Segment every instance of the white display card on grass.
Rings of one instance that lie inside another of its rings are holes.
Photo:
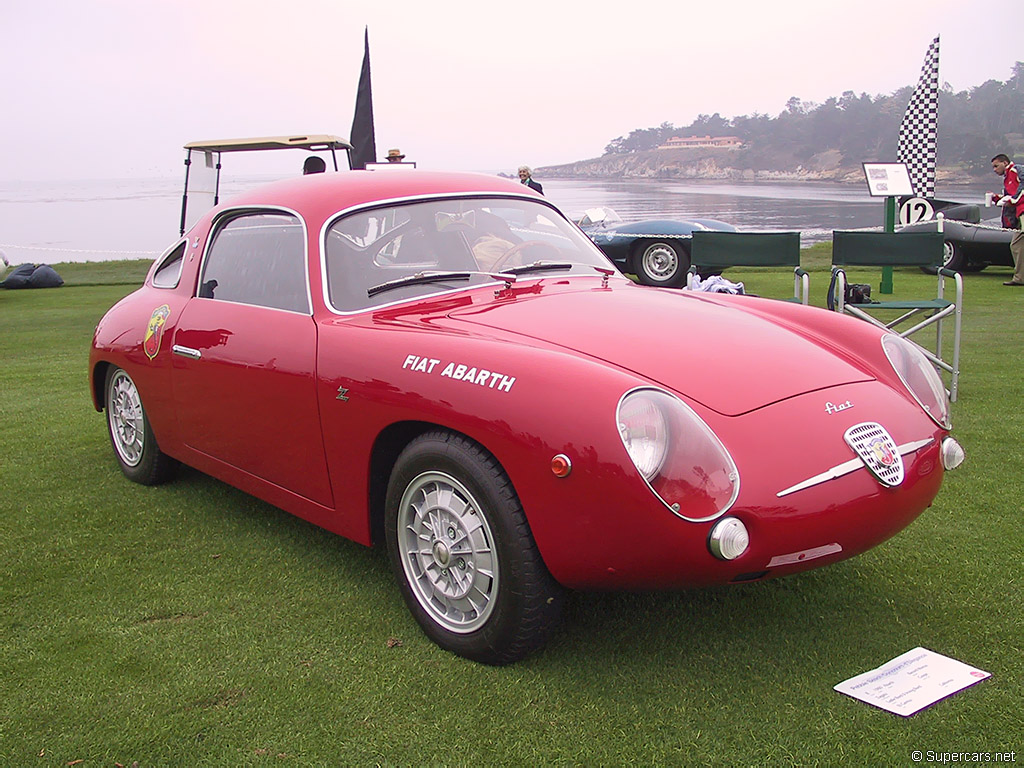
[[[924,648],[918,647],[899,656],[874,670],[858,675],[834,686],[834,690],[906,718],[936,702],[989,677],[989,673]]]

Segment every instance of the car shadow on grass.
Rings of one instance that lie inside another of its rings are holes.
[[[584,661],[590,655],[610,661],[619,670],[661,669],[667,673],[673,670],[711,685],[719,673],[744,675],[748,669],[788,670],[781,674],[824,675],[826,679],[845,672],[861,647],[873,641],[889,643],[905,635],[910,643],[916,625],[912,617],[921,610],[921,597],[912,585],[896,581],[897,575],[885,573],[891,564],[868,553],[853,561],[845,561],[820,570],[757,583],[667,592],[611,593],[571,593],[562,623],[542,657],[544,666]],[[598,670],[587,674],[615,674]],[[587,648],[587,655],[581,657],[580,648]]]

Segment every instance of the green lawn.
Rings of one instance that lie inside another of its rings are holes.
[[[757,584],[664,594],[574,594],[555,638],[539,655],[505,669],[484,667],[443,652],[423,636],[402,603],[383,554],[340,539],[191,470],[166,486],[146,489],[122,478],[87,390],[87,354],[93,326],[106,309],[142,279],[147,265],[133,262],[116,265],[55,265],[68,284],[59,290],[0,291],[0,762],[14,766],[213,765],[718,765],[722,766],[913,765],[912,752],[1014,752],[1024,761],[1024,642],[1022,477],[1024,291],[1003,287],[1005,268],[967,276],[960,399],[954,406],[954,431],[969,455],[964,467],[949,475],[935,505],[896,538],[858,558],[794,577]],[[993,677],[906,720],[833,692],[832,685],[920,645],[990,671]],[[755,293],[784,296],[793,280],[780,272],[729,270]],[[807,250],[815,304],[825,303],[828,250]],[[896,271],[896,295],[930,290],[935,279],[912,271]],[[878,275],[866,272],[850,279],[878,285]]]

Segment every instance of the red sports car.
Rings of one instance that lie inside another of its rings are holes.
[[[858,554],[896,534],[933,502],[945,473],[964,458],[950,434],[949,405],[941,379],[915,344],[861,321],[782,301],[641,287],[624,278],[590,240],[553,206],[518,183],[472,174],[360,171],[302,177],[266,186],[212,210],[154,264],[143,286],[111,308],[95,329],[89,377],[96,409],[105,410],[115,456],[127,478],[147,485],[166,480],[181,461],[332,531],[367,545],[384,541],[407,605],[428,636],[448,650],[489,664],[508,664],[540,646],[557,620],[565,589],[649,589],[749,582],[820,566]]]

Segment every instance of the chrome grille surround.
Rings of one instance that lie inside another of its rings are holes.
[[[887,487],[897,487],[904,481],[904,466],[899,449],[894,440],[882,426],[874,422],[865,422],[851,427],[843,434],[845,440],[881,484]]]

